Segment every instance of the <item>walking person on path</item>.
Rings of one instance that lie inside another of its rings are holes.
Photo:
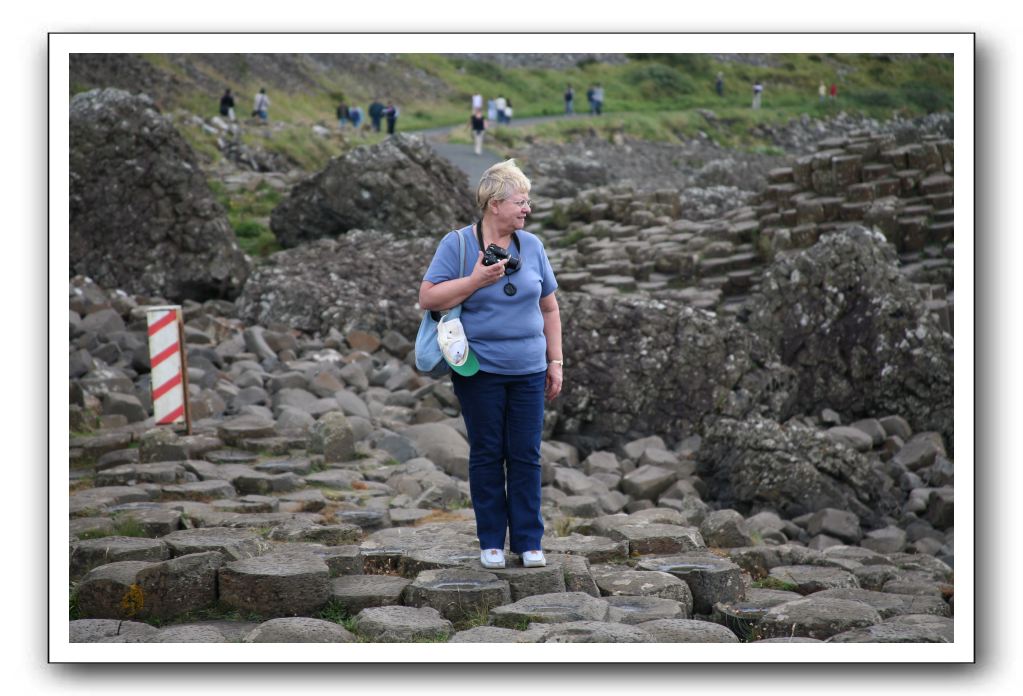
[[[722,72],[718,72],[716,77],[715,86],[715,90],[718,96],[721,97],[723,96],[724,77]]]
[[[588,89],[586,94],[589,107],[589,111],[590,115],[595,115],[594,96],[594,87],[590,86]]]
[[[507,107],[507,101],[503,96],[499,95],[495,101],[495,105],[497,113],[497,122],[501,124],[505,123],[505,110]]]
[[[492,123],[496,122],[497,118],[497,110],[496,101],[492,98],[488,100],[488,104],[487,117],[488,121]]]
[[[336,113],[340,129],[344,130],[346,121],[349,119],[350,113],[349,107],[343,102],[336,108]]]
[[[819,102],[822,103],[825,101],[827,90],[825,84],[823,80],[821,80],[818,88]]]
[[[471,116],[470,121],[470,127],[473,133],[474,145],[474,151],[477,156],[481,155],[483,141],[486,128],[487,122],[480,109],[476,109]]]
[[[830,87],[830,99],[834,101],[837,97],[837,85],[836,83],[832,83]]]
[[[763,90],[763,86],[760,80],[757,80],[753,86],[753,94],[752,109],[759,109],[761,105],[761,97]]]
[[[270,101],[266,93],[265,88],[261,88],[254,100],[253,115],[258,116],[264,124],[268,122],[268,110],[270,105]]]
[[[567,84],[564,95],[565,109],[565,114],[569,115],[573,114],[574,91],[571,84]]]
[[[474,111],[478,110],[482,110],[483,104],[482,95],[478,93],[472,94],[471,103],[471,109]]]
[[[601,115],[604,101],[604,90],[601,84],[599,83],[595,85],[593,92],[593,105],[594,111],[597,116]]]
[[[451,381],[460,404],[469,441],[469,483],[483,568],[505,568],[505,541],[526,567],[546,566],[542,543],[540,444],[544,421],[544,399],[554,400],[561,393],[563,381],[562,325],[555,293],[558,286],[541,239],[523,229],[530,207],[530,182],[511,159],[488,168],[478,184],[476,198],[481,219],[443,237],[420,285],[419,304],[425,310],[441,311],[461,304],[461,316],[442,332],[448,341],[442,349],[452,370]],[[459,268],[460,235],[467,251],[478,247],[478,254],[466,253],[464,265]]]

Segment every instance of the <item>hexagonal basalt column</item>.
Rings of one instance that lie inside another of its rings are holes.
[[[667,572],[687,582],[693,594],[695,614],[710,614],[715,603],[733,601],[744,597],[744,589],[739,566],[727,560],[711,554],[699,554],[695,553],[649,559],[642,561],[637,565],[637,569]]]
[[[284,616],[307,615],[322,608],[330,596],[330,581],[328,568],[324,561],[312,555],[300,554],[272,553],[263,556],[235,561],[221,568],[218,575],[220,599],[227,605],[264,616]]]
[[[450,620],[457,621],[477,614],[481,614],[493,607],[512,602],[508,582],[500,579],[492,573],[466,569],[440,569],[423,571],[405,591],[405,601],[407,605],[419,607],[428,606],[437,609],[441,615]]]
[[[561,623],[575,621],[605,621],[609,612],[609,606],[606,600],[595,598],[580,592],[561,592],[530,596],[511,604],[494,608],[491,612],[491,622],[497,626],[512,628],[533,622],[544,623]]]

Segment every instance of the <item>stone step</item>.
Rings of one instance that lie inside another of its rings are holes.
[[[757,639],[784,637],[804,637],[822,640],[846,631],[872,626],[881,622],[881,618],[877,611],[868,605],[855,601],[832,598],[817,598],[811,596],[777,605],[768,610],[756,625],[753,633]]]
[[[918,190],[918,186],[925,176],[923,171],[916,169],[904,169],[896,172],[895,177],[900,180],[901,191],[902,195],[912,195]]]
[[[698,552],[640,560],[637,570],[651,570],[669,573],[685,581],[691,589],[694,600],[694,612],[698,614],[709,615],[717,602],[729,602],[744,598],[744,586],[742,582],[742,572],[739,566],[727,560],[706,552]]]
[[[609,596],[605,600],[610,606],[608,620],[617,623],[635,625],[650,621],[672,619],[687,619],[691,616],[680,603],[669,599],[649,596]]]
[[[421,572],[405,591],[405,604],[414,607],[430,607],[437,610],[446,620],[457,621],[484,614],[492,608],[512,602],[508,581],[498,579],[493,573],[464,568],[428,570]]]
[[[927,239],[930,244],[946,244],[954,241],[954,222],[950,220],[945,222],[936,222],[928,226],[927,231]]]
[[[611,607],[606,600],[593,597],[581,592],[560,592],[530,596],[516,602],[493,609],[490,613],[492,624],[499,627],[516,628],[529,623],[560,623],[576,621],[606,621]]]
[[[920,191],[926,195],[930,195],[942,193],[953,193],[954,189],[954,179],[946,174],[940,173],[929,176],[920,183]]]
[[[752,252],[746,252],[726,257],[700,260],[699,267],[701,274],[708,275],[726,274],[722,287],[729,282],[727,274],[734,271],[745,270],[760,266],[761,262],[757,254]]]
[[[892,164],[888,163],[876,163],[874,164],[868,164],[863,166],[861,172],[862,178],[864,183],[888,178],[895,174],[896,170]]]
[[[330,584],[330,599],[345,609],[349,615],[354,615],[366,608],[397,605],[401,604],[404,591],[411,583],[409,579],[387,575],[343,575],[332,580]]]
[[[357,632],[377,642],[398,642],[402,643],[418,641],[446,641],[453,632],[452,623],[441,616],[437,610],[429,607],[384,606],[364,609],[355,616],[355,624]]]
[[[239,560],[223,566],[218,573],[219,598],[226,606],[268,617],[306,615],[319,611],[327,602],[330,597],[330,584],[329,569],[323,560],[311,554],[278,551],[258,557]]]
[[[911,217],[901,217],[897,219],[898,227],[898,237],[900,240],[899,248],[908,251],[918,251],[922,250],[928,241],[927,226],[927,218],[922,216],[915,216]]]
[[[899,179],[894,177],[890,178],[885,177],[872,181],[874,188],[874,197],[879,198],[889,196],[898,196],[901,191],[901,183]]]

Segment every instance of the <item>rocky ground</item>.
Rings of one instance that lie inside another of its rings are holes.
[[[467,485],[468,444],[450,383],[421,377],[410,366],[409,342],[400,335],[354,331],[318,339],[281,326],[246,326],[225,300],[185,304],[193,435],[152,428],[142,307],[156,299],[108,292],[78,277],[70,285],[71,391],[70,567],[72,582],[71,640],[114,642],[325,641],[731,642],[756,640],[941,641],[952,640],[952,467],[940,434],[912,432],[904,418],[894,416],[843,424],[830,412],[818,427],[787,425],[850,456],[865,452],[878,468],[900,476],[893,510],[868,524],[850,510],[826,507],[796,515],[763,509],[747,514],[714,503],[699,472],[721,439],[714,433],[669,446],[656,435],[584,454],[571,445],[549,439],[543,445],[543,492],[548,568],[520,568],[486,572],[480,567]],[[850,465],[833,461],[833,482],[853,475]]]
[[[411,351],[417,320],[414,289],[436,243],[432,235],[411,236],[387,219],[359,222],[374,227],[297,245],[256,264],[233,288],[197,302],[188,294],[203,283],[171,264],[160,268],[178,285],[139,275],[141,285],[103,287],[81,274],[69,282],[70,546],[72,642],[337,642],[370,641],[546,642],[949,641],[953,640],[954,474],[952,444],[953,148],[939,121],[914,128],[847,129],[784,161],[687,166],[684,182],[652,188],[609,178],[600,158],[528,159],[539,180],[568,182],[566,192],[541,196],[531,228],[543,236],[559,278],[567,357],[565,393],[548,411],[542,454],[546,568],[485,571],[480,565],[467,481],[468,443],[450,382],[417,375]],[[145,306],[182,302],[193,432],[187,434],[153,426]],[[160,138],[125,140],[125,149],[99,160],[77,153],[91,191],[102,197],[104,172],[113,172],[129,218],[133,200],[160,207],[160,189],[135,196],[114,160],[138,155],[174,159],[180,143],[143,101],[92,93],[76,98],[83,121],[120,101]],[[339,218],[344,204],[323,174],[310,204],[295,196],[281,204],[291,220]],[[229,186],[248,186],[256,176],[293,192],[295,176],[236,169]],[[169,206],[160,223],[188,241],[190,208]],[[413,150],[423,170],[444,169],[418,147],[390,147],[396,158]],[[86,249],[96,227],[72,216],[72,230]],[[220,231],[224,219],[204,207],[206,224]],[[400,199],[405,180],[390,195],[378,176],[376,194]],[[187,195],[188,175],[167,175]],[[602,156],[629,143],[593,146]]]

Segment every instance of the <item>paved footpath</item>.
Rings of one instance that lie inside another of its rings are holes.
[[[407,132],[411,134],[425,136],[436,152],[466,173],[469,186],[473,190],[486,169],[504,158],[498,153],[484,147],[480,156],[475,154],[472,146],[467,144],[455,144],[444,142],[443,137],[447,135],[455,125]],[[532,117],[513,120],[511,124],[501,125],[500,128],[511,128],[567,118],[591,118],[587,115],[576,114],[570,117],[562,115]]]

